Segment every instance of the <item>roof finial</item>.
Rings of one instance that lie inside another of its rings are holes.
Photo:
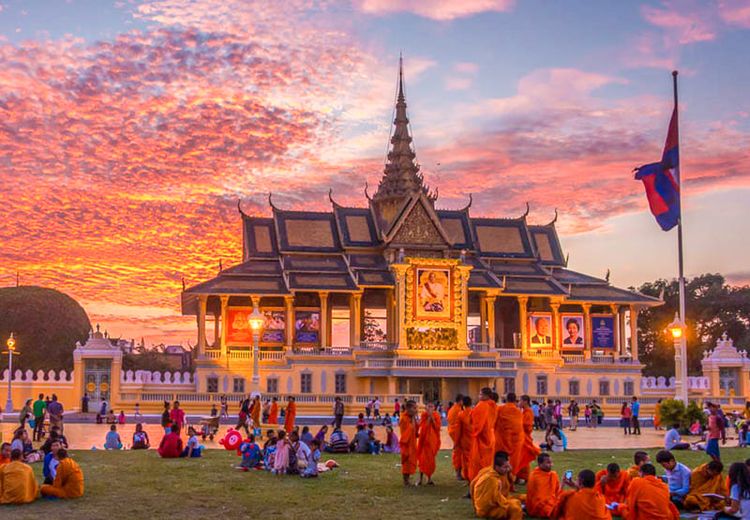
[[[269,192],[268,197],[268,202],[270,206],[273,210],[278,210],[278,208],[273,204],[272,199],[272,192]]]
[[[467,211],[471,206],[473,202],[473,197],[471,193],[469,193],[469,200],[467,205],[461,210],[459,211]]]
[[[405,101],[404,89],[403,88],[403,57],[402,52],[400,52],[399,59],[399,76],[398,99],[399,102]]]
[[[558,218],[558,212],[557,208],[555,208],[554,213],[554,217],[552,221],[547,224],[547,226],[551,226],[555,224]]]
[[[605,280],[608,284],[610,280],[611,271],[608,267],[606,274],[605,275]]]
[[[247,216],[244,212],[241,207],[241,199],[238,199],[237,206],[239,212],[243,217],[247,217]]]
[[[520,218],[519,216],[519,220],[525,219],[528,215],[530,211],[530,205],[528,201],[526,203],[526,209],[524,213]]]
[[[367,181],[365,182],[364,193],[365,195],[369,202],[370,201],[372,200],[369,194],[368,193],[368,183]]]
[[[186,289],[186,285],[184,276],[183,275],[181,282],[182,280],[182,287],[183,293]]]
[[[329,200],[334,207],[340,207],[340,205],[336,203],[332,196],[333,190],[332,188],[329,188],[329,190],[328,194]]]

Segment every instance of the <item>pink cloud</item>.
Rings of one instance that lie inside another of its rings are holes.
[[[744,28],[750,28],[750,1],[746,0],[719,0],[719,15],[724,22],[728,24]]]
[[[515,4],[515,0],[463,0],[459,1],[449,0],[357,0],[356,3],[363,12],[379,15],[383,15],[401,12],[407,12],[436,20],[445,21],[472,16],[484,12],[505,12],[511,10]]]
[[[712,19],[706,9],[696,4],[683,2],[678,5],[670,1],[663,2],[664,8],[658,8],[650,6],[642,6],[641,11],[646,21],[665,30],[681,45],[712,40],[716,38],[716,29]]]

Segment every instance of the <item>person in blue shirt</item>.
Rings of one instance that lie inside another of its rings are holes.
[[[57,452],[61,447],[60,441],[55,439],[50,444],[50,451],[45,455],[43,463],[43,468],[44,484],[53,484],[56,475],[56,471],[59,461],[56,457]]]
[[[241,465],[237,468],[246,471],[262,466],[262,453],[260,447],[255,442],[255,437],[251,434],[240,446],[239,450],[242,458]]]
[[[672,453],[666,450],[662,450],[657,453],[656,460],[666,471],[666,478],[671,500],[678,508],[682,508],[684,500],[690,489],[690,482],[691,470],[682,463],[678,463]]]
[[[639,418],[640,404],[637,397],[633,395],[632,399],[631,410],[631,430],[632,434],[640,435],[641,433]]]
[[[687,450],[690,448],[690,444],[686,442],[682,442],[682,440],[678,430],[679,426],[678,424],[674,424],[665,434],[664,441],[664,450]]]
[[[109,431],[106,435],[104,446],[105,450],[119,450],[123,448],[122,443],[119,435],[116,430],[117,430],[116,424],[112,424]]]

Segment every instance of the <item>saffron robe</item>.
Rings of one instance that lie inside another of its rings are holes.
[[[725,505],[724,501],[702,496],[705,493],[712,493],[727,496],[728,494],[724,479],[721,474],[709,478],[707,471],[707,464],[704,464],[694,469],[690,477],[690,489],[684,500],[684,507],[688,510],[694,510],[698,509],[702,511],[713,510],[719,510]]]
[[[254,400],[250,412],[250,416],[253,422],[255,428],[259,428],[261,424],[261,419],[260,421],[261,413],[261,408],[262,406],[259,400]]]
[[[604,495],[607,504],[618,503],[618,507],[612,513],[619,516],[623,515],[623,505],[626,501],[627,491],[631,480],[626,471],[620,471],[613,480],[607,470],[603,469],[596,473],[596,487],[599,492]],[[604,476],[608,476],[605,481],[601,480]]]
[[[285,424],[284,428],[287,433],[291,433],[294,427],[294,423],[296,418],[296,402],[290,401],[287,406],[285,418]]]
[[[35,478],[33,470],[30,466],[20,461],[12,461],[0,468],[0,504],[27,504],[32,502],[37,498],[39,491],[38,485]]]
[[[459,415],[462,410],[462,405],[459,403],[455,403],[449,410],[447,414],[448,433],[453,443],[452,456],[452,463],[455,470],[461,470],[461,453],[459,443],[460,428]]]
[[[606,506],[605,498],[594,488],[584,488],[577,491],[566,491],[562,492],[551,518],[565,520],[611,520],[611,515]]]
[[[473,409],[471,413],[472,435],[473,439],[470,458],[468,478],[472,480],[476,477],[481,469],[492,465],[493,461],[495,441],[494,436],[494,428],[497,411],[497,406],[493,401],[489,400],[479,401]]]
[[[401,455],[401,471],[403,475],[411,475],[416,472],[417,464],[417,427],[414,420],[405,413],[400,416],[399,423],[400,435],[399,444]]]
[[[520,520],[524,517],[520,500],[513,498],[508,498],[509,491],[508,480],[499,474],[491,465],[482,469],[470,484],[470,490],[473,506],[477,517],[482,518],[516,520]]]
[[[272,425],[277,425],[278,423],[278,414],[279,410],[277,402],[272,402],[269,413],[268,419],[268,423]]]
[[[526,504],[526,511],[528,515],[532,517],[549,518],[554,510],[561,492],[561,487],[557,473],[553,471],[544,471],[536,467],[530,474],[527,485]]]
[[[464,480],[469,480],[469,470],[472,446],[473,442],[471,416],[472,409],[466,408],[461,411],[458,418],[459,426],[458,438],[457,443],[461,459],[461,473]]]
[[[679,520],[680,516],[677,509],[670,499],[669,489],[667,484],[653,476],[648,475],[644,477],[635,479],[630,484],[626,500],[627,506],[623,516],[624,520]]]
[[[519,459],[515,462],[520,465],[517,474],[517,478],[528,480],[530,469],[530,464],[539,454],[542,450],[534,443],[532,435],[534,422],[533,411],[529,408],[524,408],[522,411],[524,439],[523,448],[519,454]],[[527,458],[528,462],[524,463]]]
[[[494,429],[495,438],[494,451],[503,451],[509,454],[509,459],[514,477],[518,475],[519,471],[530,464],[540,451],[531,442],[531,447],[526,447],[523,425],[523,412],[513,403],[498,406]]]
[[[65,458],[60,463],[57,468],[56,476],[52,485],[43,485],[40,493],[44,496],[53,496],[59,498],[78,498],[84,495],[84,479],[83,474],[78,464],[70,458]]]
[[[631,480],[631,481],[636,478],[640,477],[640,466],[636,465],[634,465],[627,469],[627,473]]]
[[[427,412],[423,412],[420,421],[418,429],[417,450],[418,465],[420,472],[430,477],[433,475],[436,467],[436,457],[440,448],[441,440],[440,436],[441,420],[440,415],[436,412],[432,412],[432,421],[427,420],[431,417]]]

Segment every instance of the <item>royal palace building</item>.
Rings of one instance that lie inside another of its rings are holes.
[[[259,391],[265,395],[293,395],[304,405],[331,403],[337,394],[353,405],[377,396],[387,403],[398,397],[412,396],[448,401],[459,392],[475,396],[482,385],[546,398],[629,396],[640,393],[642,364],[638,361],[637,319],[640,309],[661,304],[660,300],[613,286],[606,280],[569,270],[553,220],[545,225],[529,225],[526,214],[507,218],[489,218],[473,215],[470,202],[462,209],[441,209],[420,173],[412,143],[401,74],[389,153],[380,183],[372,196],[365,191],[361,207],[341,206],[330,196],[331,209],[323,212],[285,210],[274,205],[270,195],[268,216],[250,216],[240,211],[243,240],[242,263],[221,271],[216,277],[183,290],[182,313],[197,317],[198,337],[195,378],[196,392],[238,394]],[[252,331],[247,318],[257,307],[266,321],[258,334]]]

